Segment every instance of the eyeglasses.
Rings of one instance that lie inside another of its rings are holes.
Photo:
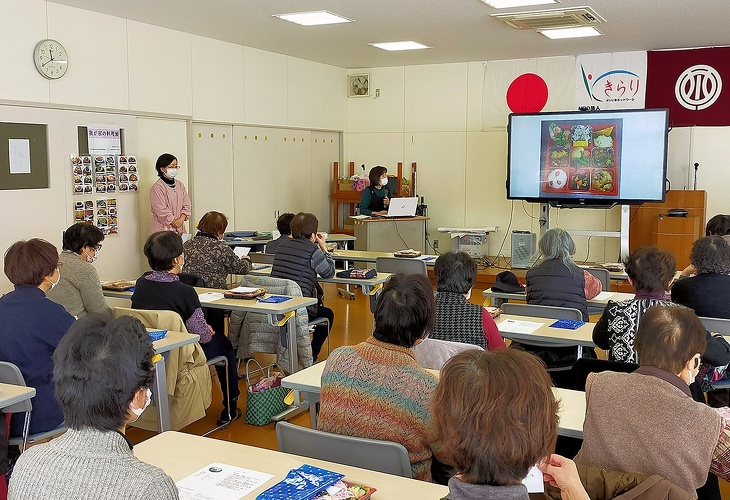
[[[102,245],[101,244],[98,244],[92,248],[97,252],[101,250],[102,249]]]

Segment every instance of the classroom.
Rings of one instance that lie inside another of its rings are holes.
[[[471,302],[479,304],[501,267],[509,269],[513,230],[543,234],[540,204],[507,197],[508,115],[518,107],[504,99],[509,87],[521,74],[536,74],[545,87],[544,101],[536,111],[559,112],[598,105],[602,110],[639,109],[658,100],[650,93],[652,56],[667,51],[711,50],[728,60],[726,26],[730,6],[719,0],[700,6],[677,0],[658,2],[615,1],[586,3],[574,0],[500,9],[480,0],[373,2],[336,1],[232,2],[94,2],[86,0],[0,0],[1,63],[4,69],[0,84],[0,143],[12,138],[18,124],[42,125],[48,175],[34,189],[3,186],[8,158],[0,161],[0,210],[7,215],[0,238],[3,253],[16,241],[42,237],[61,251],[63,231],[78,220],[78,203],[114,199],[117,223],[103,241],[104,253],[94,265],[101,280],[133,280],[151,269],[143,252],[152,220],[149,192],[158,177],[154,163],[162,153],[174,154],[180,168],[176,178],[186,186],[192,203],[187,232],[195,234],[195,224],[206,212],[219,211],[228,217],[227,231],[274,231],[279,214],[305,212],[315,214],[321,232],[353,231],[347,204],[333,205],[332,192],[353,173],[366,176],[371,167],[383,164],[393,176],[401,163],[404,177],[429,209],[423,253],[437,255],[456,249],[450,233],[439,228],[492,228],[484,241],[483,253],[500,267],[473,290]],[[699,237],[704,236],[704,223],[716,214],[724,214],[730,181],[723,171],[730,152],[730,122],[673,123],[671,108],[665,171],[673,191],[704,191],[705,201]],[[90,130],[111,130],[121,135],[119,155],[136,158],[137,179],[134,190],[77,195],[73,157],[88,154]],[[574,235],[575,263],[615,263],[625,257],[620,239],[589,234],[626,230],[621,205],[606,209],[550,209],[548,227],[587,233]],[[493,16],[497,14],[586,7],[601,36],[551,41],[534,28],[516,29]],[[335,309],[332,348],[364,341],[372,332],[370,301],[355,287],[355,302],[338,293],[337,282],[324,282],[328,308]],[[582,74],[630,70],[641,84],[634,103],[599,102],[587,90]],[[34,48],[47,39],[61,43],[68,55],[67,72],[61,77],[45,76],[33,61]],[[323,9],[352,21],[328,26],[299,26],[274,15]],[[410,40],[428,45],[424,50],[389,52],[368,44]],[[264,438],[245,443],[275,449],[273,425]],[[14,290],[9,277],[1,274],[0,295]],[[129,306],[128,298],[107,298],[110,306]],[[730,110],[725,92],[713,109]],[[292,418],[293,423],[309,422],[308,413]],[[625,283],[612,291],[632,292]],[[447,494],[443,489],[433,491],[436,499]],[[589,307],[592,323],[600,317]],[[428,274],[435,285],[431,261]]]

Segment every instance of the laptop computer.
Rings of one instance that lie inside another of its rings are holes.
[[[384,217],[411,217],[415,216],[418,201],[418,197],[406,197],[402,198],[391,198],[387,215]]]

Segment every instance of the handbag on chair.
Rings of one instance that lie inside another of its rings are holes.
[[[283,371],[276,362],[264,368],[254,359],[249,359],[246,363],[246,403],[245,422],[251,425],[262,426],[266,425],[272,421],[272,417],[284,411],[288,407],[284,400],[289,390],[281,385]],[[258,365],[258,370],[262,375],[262,379],[252,385],[249,366],[252,362]],[[278,368],[279,372],[271,372],[272,367]]]

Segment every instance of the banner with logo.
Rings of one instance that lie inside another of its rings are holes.
[[[644,109],[645,99],[647,63],[647,53],[642,51],[632,52],[593,54],[578,56],[576,60],[575,99],[574,103],[576,108],[583,106],[595,106],[601,109]]]
[[[573,103],[575,64],[575,56],[554,57],[487,62],[484,82],[483,105],[483,129],[506,128],[509,112],[522,113],[546,111],[563,111],[576,109]]]
[[[730,47],[661,51],[649,51],[647,57],[647,75],[646,108],[669,108],[670,125],[675,126],[730,126],[730,89],[723,88],[723,81],[730,82]]]

